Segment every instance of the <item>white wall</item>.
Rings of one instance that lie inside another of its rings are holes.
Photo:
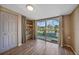
[[[71,19],[70,21],[70,15],[65,15],[64,17],[63,15],[64,25],[64,45],[71,45],[71,32],[70,27],[70,23]]]
[[[72,32],[71,31],[72,35],[71,33],[72,37],[72,45],[76,53],[79,54],[79,5],[76,10],[71,14],[71,23],[72,21],[71,26],[71,30]]]
[[[21,26],[22,28],[21,23],[21,15],[18,15],[18,46],[22,45],[22,33]]]

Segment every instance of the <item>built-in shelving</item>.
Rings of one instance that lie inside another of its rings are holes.
[[[33,39],[33,25],[34,25],[32,20],[26,20],[25,24],[26,28],[26,40],[31,39]]]
[[[33,33],[35,32],[34,29],[34,21],[33,20],[29,20],[25,18],[27,17],[22,17],[22,30],[23,36],[22,41],[25,42],[30,39],[34,39],[35,34]]]

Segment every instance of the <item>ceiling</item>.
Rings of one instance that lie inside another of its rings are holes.
[[[75,4],[32,4],[32,5],[34,9],[33,11],[28,11],[26,7],[26,4],[3,4],[2,6],[17,12],[18,13],[26,16],[27,18],[36,20],[45,18],[54,17],[62,15],[66,15],[72,13],[72,11],[78,6]]]

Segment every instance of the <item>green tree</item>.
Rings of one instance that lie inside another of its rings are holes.
[[[59,25],[56,25],[54,26],[55,36],[56,34],[58,31],[57,32],[58,26]]]

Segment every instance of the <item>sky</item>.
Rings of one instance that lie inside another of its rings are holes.
[[[47,27],[49,24],[53,26],[58,25],[59,25],[59,21],[57,20],[47,20]],[[45,26],[45,21],[38,21],[37,24],[37,26]]]

